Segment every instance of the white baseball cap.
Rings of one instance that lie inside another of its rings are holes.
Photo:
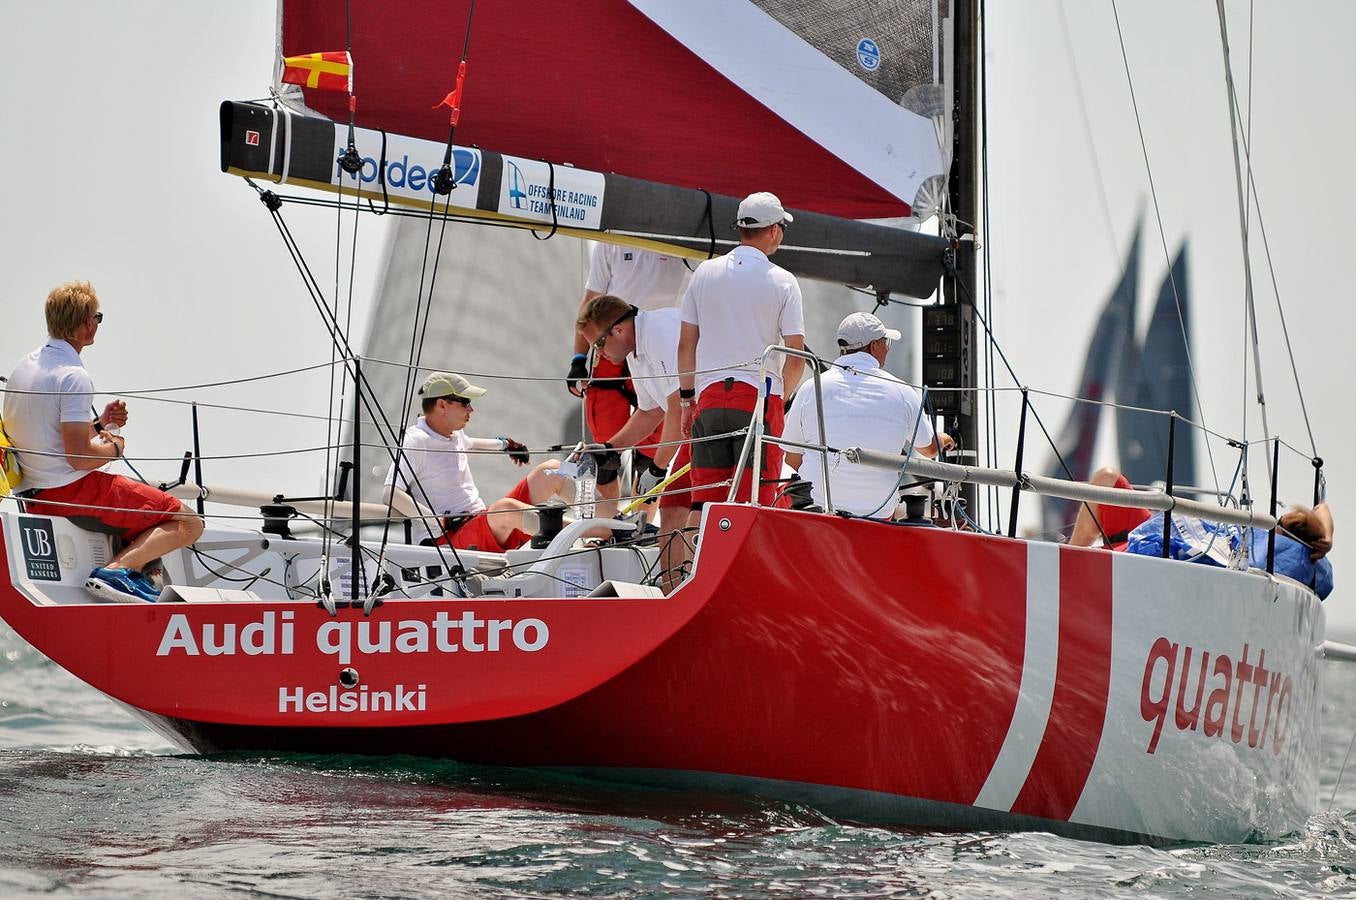
[[[765,227],[780,223],[785,224],[794,221],[793,216],[786,212],[777,196],[769,192],[758,192],[749,195],[740,202],[737,218],[735,223],[737,227],[752,228]]]
[[[837,343],[846,348],[863,347],[880,338],[886,338],[892,341],[899,341],[902,336],[900,331],[886,327],[876,316],[869,313],[855,312],[845,317],[840,324],[837,331]]]
[[[430,374],[418,391],[419,395],[426,399],[432,399],[449,396],[454,396],[466,399],[473,399],[481,397],[486,393],[486,389],[473,384],[462,375],[454,373],[435,372]]]

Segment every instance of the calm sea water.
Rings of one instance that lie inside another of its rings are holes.
[[[537,897],[577,894],[598,897],[937,897],[1265,897],[1356,896],[1356,763],[1337,781],[1356,723],[1356,666],[1327,662],[1323,730],[1323,806],[1337,787],[1333,808],[1310,819],[1303,831],[1275,843],[1155,849],[1077,842],[1040,834],[925,834],[839,823],[811,808],[748,799],[614,788],[499,769],[399,758],[376,760],[346,755],[201,758],[182,756],[116,706],[48,661],[0,624],[0,896],[35,894],[65,896],[468,897]]]

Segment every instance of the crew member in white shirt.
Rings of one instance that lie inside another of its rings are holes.
[[[728,488],[720,484],[731,479],[743,445],[743,435],[700,441],[748,427],[760,390],[757,360],[769,346],[781,343],[790,348],[804,349],[804,326],[800,288],[794,276],[768,259],[781,245],[792,219],[774,194],[759,191],[741,201],[736,222],[741,244],[727,254],[699,264],[681,306],[682,324],[679,348],[680,390],[683,433],[693,437],[691,525],[697,523],[703,503],[724,499]],[[797,357],[773,357],[768,367],[772,382],[764,419],[766,434],[781,435],[783,421],[782,393],[794,391],[804,371],[804,361]],[[761,503],[771,505],[775,496],[775,482],[780,476],[783,453],[779,447],[766,444],[758,495]],[[736,500],[750,497],[749,484],[741,483]]]
[[[594,244],[584,295],[579,306],[580,317],[590,300],[605,294],[615,295],[644,311],[677,307],[691,276],[687,263],[679,257],[633,247],[598,242]],[[634,386],[628,381],[625,363],[613,361],[600,354],[596,357],[590,374],[587,355],[591,343],[576,328],[573,355],[566,387],[577,396],[584,395],[586,424],[594,442],[611,442],[617,430],[629,421],[635,398]]]
[[[939,445],[945,451],[955,446],[951,436],[943,432],[936,435],[929,417],[922,410],[920,397],[914,389],[883,368],[892,342],[902,337],[898,330],[887,328],[875,315],[858,312],[844,317],[837,331],[837,341],[841,354],[821,377],[825,444],[837,448],[857,447],[897,454],[912,443],[915,453],[934,458]],[[858,516],[889,519],[896,508],[898,479],[896,472],[847,462],[838,452],[829,454],[829,481],[834,509]],[[787,419],[784,438],[806,444],[819,444],[819,413],[812,390],[808,388],[800,393]],[[787,462],[812,484],[815,502],[824,506],[822,454],[814,451],[787,451]]]
[[[50,291],[44,309],[50,340],[23,359],[8,380],[3,409],[4,427],[18,454],[23,473],[20,495],[29,514],[66,517],[87,528],[117,534],[128,542],[105,565],[92,570],[85,587],[98,597],[120,602],[157,601],[161,589],[144,574],[143,567],[165,554],[193,543],[203,532],[203,521],[175,498],[151,486],[102,470],[124,452],[125,438],[115,432],[128,422],[124,401],[112,400],[97,418],[92,418],[93,384],[79,354],[94,343],[104,317],[95,292],[89,282],[68,282]]]
[[[658,445],[649,450],[656,468],[678,471],[690,462],[690,444],[682,443],[677,354],[681,322],[678,309],[642,310],[615,295],[603,294],[587,301],[576,324],[580,334],[597,348],[600,355],[614,363],[626,363],[636,390],[636,409],[608,443],[618,449],[654,442],[649,436],[659,431]],[[685,546],[671,536],[685,524],[689,507],[690,479],[686,473],[667,486],[659,499],[661,538],[666,588],[676,584],[678,568],[686,559]],[[643,464],[648,464],[650,456],[642,455]]]
[[[526,446],[510,437],[474,438],[464,432],[475,410],[471,402],[487,392],[457,373],[434,372],[425,381],[419,390],[423,415],[404,433],[398,471],[394,462],[387,473],[388,500],[393,499],[389,488],[397,482],[417,507],[411,510],[397,495],[396,506],[408,514],[424,516],[425,530],[440,544],[450,544],[456,548],[498,552],[523,546],[531,537],[523,528],[523,513],[553,497],[567,480],[557,473],[561,461],[552,459],[537,466],[505,496],[487,507],[477,489],[470,470],[470,451],[504,451],[516,465],[525,466],[530,460]]]

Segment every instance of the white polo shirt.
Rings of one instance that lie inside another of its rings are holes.
[[[855,352],[839,357],[828,372],[821,375],[826,445],[836,448],[860,447],[890,453],[902,453],[912,436],[915,447],[928,447],[935,439],[929,417],[920,414],[921,402],[916,390],[882,368],[868,352]],[[830,486],[835,509],[873,518],[889,518],[897,504],[894,493],[898,472],[848,462],[835,452],[829,455]],[[807,379],[787,416],[783,437],[809,444],[819,444],[818,417],[812,382]],[[799,474],[814,483],[814,500],[823,506],[821,455],[818,451],[805,451]]]
[[[635,321],[635,350],[627,356],[628,367],[636,390],[638,408],[643,410],[666,409],[668,397],[679,389],[677,351],[681,324],[680,313],[676,308],[638,312]]]
[[[677,307],[692,275],[683,259],[637,248],[599,242],[595,244],[591,256],[590,270],[585,286],[587,291],[616,295],[643,310]]]
[[[420,416],[416,423],[407,429],[402,442],[405,451],[400,468],[400,485],[416,502],[440,515],[458,515],[479,512],[486,508],[477,490],[470,469],[470,439],[460,430],[448,437],[440,435],[428,426],[424,417]],[[393,463],[388,470],[384,483],[389,486],[395,482],[395,467]]]
[[[694,274],[681,306],[682,322],[700,327],[696,359],[697,374],[695,384],[698,395],[708,386],[729,377],[760,388],[757,363],[749,364],[770,346],[781,342],[784,335],[804,335],[804,323],[800,287],[792,274],[771,262],[759,249],[742,244],[723,256],[702,262]],[[772,394],[782,395],[781,361],[779,357],[768,367],[773,379]]]
[[[93,384],[77,352],[68,341],[53,338],[20,361],[6,385],[3,414],[5,432],[18,450],[23,474],[23,490],[60,487],[77,481],[89,472],[73,469],[66,458],[60,423],[69,422],[88,423],[92,421]]]

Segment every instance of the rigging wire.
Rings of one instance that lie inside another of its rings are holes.
[[[1196,369],[1186,329],[1186,321],[1167,243],[1165,229],[1151,166],[1142,122],[1138,109],[1137,99],[1118,11],[1116,0],[1110,0],[1121,54],[1147,177],[1163,252],[1186,355],[1188,371],[1194,400],[1204,423],[1205,411],[1200,396]],[[1207,441],[1206,446],[1208,459],[1215,488],[1219,490],[1219,477],[1212,449]]]
[[[1067,18],[1064,0],[1060,0],[1056,6],[1065,51],[1070,70],[1071,80],[1077,97],[1081,124],[1090,153],[1100,205],[1108,240],[1108,246],[1113,254],[1119,255],[1119,246],[1116,238],[1098,152],[1090,122],[1089,114]]]
[[[1243,146],[1245,158],[1248,162],[1247,169],[1251,194],[1258,216],[1258,232],[1261,237],[1273,293],[1275,297],[1284,341],[1313,456],[1317,457],[1318,453],[1305,398],[1299,375],[1280,293],[1260,199],[1253,177],[1250,161],[1250,147],[1245,139]]]
[[[1222,0],[1216,0],[1217,15],[1219,23],[1231,130],[1232,153],[1238,203],[1245,283],[1245,300],[1248,325],[1250,330],[1257,395],[1264,436],[1269,438],[1270,433],[1261,366],[1260,351],[1249,246],[1249,234],[1244,179],[1239,151],[1239,130],[1236,111],[1236,95],[1233,78],[1228,37],[1227,19]],[[1272,470],[1270,456],[1267,460],[1268,473],[1274,485],[1277,473]]]
[[[992,265],[989,190],[989,166],[987,82],[987,32],[982,17],[979,32],[980,123],[982,204],[980,213],[985,231],[985,239],[981,248],[983,263],[983,294],[986,320],[993,321]],[[990,392],[986,395],[985,410],[986,437],[984,441],[987,465],[997,468],[999,455],[996,396]],[[989,530],[993,530],[998,512],[998,489],[991,485],[986,487],[986,509]],[[984,387],[991,388],[995,382],[993,346],[991,341],[985,341]]]
[[[963,281],[958,279],[956,283],[960,286],[985,331],[986,339],[991,341],[1014,384],[1021,384],[1011,364],[1002,350],[986,319],[975,306],[973,297],[964,285]],[[1064,459],[1056,442],[1050,434],[1039,414],[1032,405],[1028,408],[1055,455],[1060,466],[1071,481],[1076,480],[1070,468]],[[1101,533],[1104,541],[1107,541],[1107,536],[1101,525],[1100,521],[1086,501],[1082,501],[1081,505],[1087,507],[1090,517]]]
[[[356,371],[356,357],[347,338],[339,328],[338,323],[329,316],[329,311],[322,299],[323,295],[311,270],[280,212],[281,202],[270,192],[260,191],[256,185],[254,190],[259,191],[261,200],[269,210],[272,218],[301,276],[314,306],[321,315],[322,321],[332,341],[338,345],[345,362],[345,367],[354,366]],[[358,395],[371,420],[375,423],[379,417],[378,434],[395,445],[400,442],[402,435],[396,434],[389,418],[379,404],[374,404],[374,391],[364,377],[355,377],[355,385],[361,380],[368,390],[358,390]],[[397,454],[393,451],[390,455],[394,464]],[[384,425],[385,432],[380,431]]]
[[[404,458],[403,439],[413,401],[414,387],[427,333],[427,324],[433,303],[437,273],[449,219],[450,193],[457,187],[454,164],[455,132],[460,114],[476,0],[471,0],[464,32],[463,48],[453,91],[440,104],[450,106],[449,131],[442,165],[435,179],[435,187],[430,201],[420,278],[412,324],[411,342],[402,399],[400,445],[395,451],[392,474],[392,488],[387,499],[388,513],[378,553],[379,562],[384,560],[390,534],[390,513],[395,503],[395,490],[402,481],[401,465]],[[445,197],[439,228],[439,236],[430,274],[428,254],[437,202],[440,195]],[[405,477],[403,483],[416,489],[430,509],[434,505],[416,473],[411,470],[413,478]],[[456,547],[448,543],[459,570],[466,571]],[[423,300],[425,277],[428,281],[427,303]]]

